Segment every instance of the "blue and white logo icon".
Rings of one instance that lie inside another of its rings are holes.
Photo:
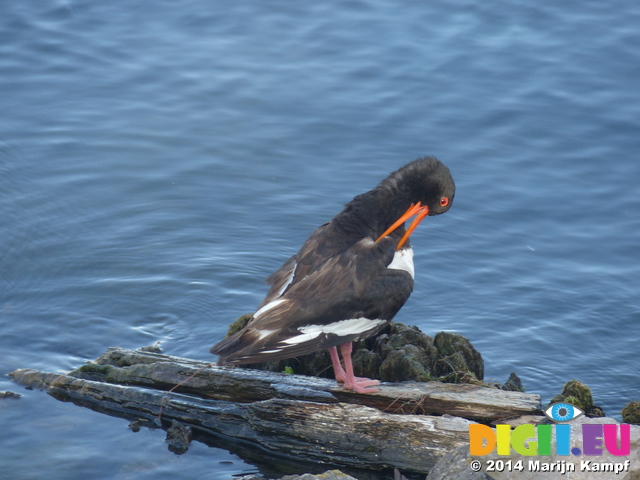
[[[581,416],[584,412],[579,408],[573,405],[564,402],[561,402],[550,405],[544,413],[547,417],[556,422],[564,422],[572,420]]]

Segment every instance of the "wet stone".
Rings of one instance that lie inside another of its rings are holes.
[[[0,391],[0,399],[4,399],[15,398],[13,399],[21,398],[21,396],[20,394],[9,391]]]
[[[441,377],[445,377],[452,374],[467,373],[472,373],[478,381],[484,379],[484,363],[481,355],[472,345],[470,341],[461,335],[449,332],[439,332],[434,339],[434,343],[439,353],[439,358],[435,365],[435,374]]]
[[[154,343],[154,344],[142,347],[138,349],[139,351],[153,353],[163,353],[163,351],[161,347],[161,343],[162,342],[158,341]]]
[[[606,416],[601,407],[594,405],[592,394],[590,388],[577,380],[571,380],[565,384],[562,393],[553,397],[548,405],[561,402],[565,402],[578,407],[589,417],[602,417]]]
[[[309,474],[309,473],[298,475],[285,475],[278,480],[356,480],[355,478],[342,472],[339,470],[330,470],[320,474]],[[265,480],[265,477],[258,475],[253,474],[240,477],[236,480]]]
[[[500,387],[502,390],[509,391],[525,392],[525,388],[524,388],[520,379],[516,374],[512,372],[509,377],[507,381]]]
[[[425,382],[430,379],[430,370],[428,361],[418,347],[414,345],[408,345],[391,351],[380,367],[379,374],[380,380],[385,381],[397,382],[413,380],[418,381]]]
[[[622,421],[623,423],[640,425],[640,402],[636,401],[632,401],[625,406],[622,411]]]
[[[190,426],[186,426],[175,420],[173,420],[172,425],[167,431],[166,441],[168,445],[169,450],[179,455],[186,453],[192,440],[192,429]]]

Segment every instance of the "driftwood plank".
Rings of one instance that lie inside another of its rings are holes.
[[[226,435],[262,446],[270,451],[335,465],[374,469],[394,468],[426,474],[445,453],[468,442],[468,420],[456,417],[435,417],[423,415],[393,415],[366,406],[341,403],[325,403],[277,398],[249,403],[235,403],[171,393],[165,398],[166,392],[132,386],[118,385],[26,369],[11,373],[14,380],[22,384],[45,389],[58,398],[74,400],[103,412],[130,416],[135,415],[149,419],[157,418],[162,405],[162,418],[164,423],[176,420],[206,433]]]
[[[474,421],[487,423],[540,413],[540,396],[474,385],[408,382],[381,385],[379,393],[362,395],[343,389],[334,380],[238,368],[220,367],[205,362],[148,352],[113,347],[95,361],[64,375],[21,369],[10,374],[14,380],[25,385],[44,389],[57,398],[68,400],[99,411],[127,418],[143,418],[151,422],[161,414],[164,429],[175,420],[210,438],[223,436],[262,447],[267,451],[338,466],[378,469],[390,468],[425,473],[447,452],[468,442],[468,424]]]
[[[433,382],[405,382],[397,384],[382,384],[378,393],[364,395],[342,389],[334,380],[229,367],[220,367],[204,362],[147,352],[128,350],[113,346],[97,360],[95,369],[90,364],[70,374],[90,378],[91,371],[103,369],[104,380],[108,382],[164,389],[169,389],[185,381],[176,391],[236,402],[248,402],[276,398],[292,398],[325,402],[342,402],[370,406],[389,413],[414,413],[440,415],[448,414],[482,422],[489,422],[533,414],[542,414],[539,395],[507,391],[476,385]]]

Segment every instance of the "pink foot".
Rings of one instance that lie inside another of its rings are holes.
[[[353,390],[358,393],[366,394],[379,392],[380,390],[376,388],[369,388],[380,384],[379,380],[375,380],[364,378],[358,377],[354,377],[354,382],[344,381],[344,388],[348,389]]]
[[[356,391],[358,393],[374,393],[380,390],[371,387],[379,385],[379,381],[361,377],[354,377],[353,368],[351,357],[352,347],[351,341],[340,346],[345,368],[341,365],[336,347],[330,347],[329,350],[333,365],[336,379],[339,382],[344,383],[344,388]]]

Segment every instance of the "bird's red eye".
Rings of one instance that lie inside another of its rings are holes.
[[[446,197],[442,197],[440,200],[440,205],[443,206],[443,207],[448,205],[449,203],[449,199]]]

